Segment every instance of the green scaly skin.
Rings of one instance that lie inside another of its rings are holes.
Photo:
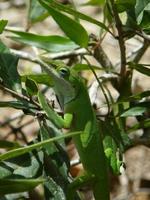
[[[59,92],[59,96],[61,96],[61,100],[63,97],[64,106],[63,104],[64,113],[69,113],[73,115],[73,119],[71,125],[71,131],[83,131],[83,135],[85,132],[85,144],[83,144],[82,136],[78,135],[73,137],[73,140],[75,144],[80,157],[82,163],[86,173],[94,175],[95,181],[92,187],[95,199],[96,200],[109,200],[109,190],[108,177],[106,160],[103,147],[99,124],[98,123],[93,109],[91,104],[87,90],[81,78],[75,74],[70,70],[66,67],[65,69],[64,67],[57,70],[61,77],[71,84],[75,91],[75,96],[71,100],[67,101],[64,94],[63,90],[61,95]],[[91,125],[85,130],[85,127],[89,124]],[[57,94],[57,88],[55,88],[56,92]]]

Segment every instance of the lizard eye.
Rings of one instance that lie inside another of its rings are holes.
[[[65,67],[61,68],[60,67],[59,72],[60,76],[64,78],[70,75],[70,72],[68,68],[63,68]]]

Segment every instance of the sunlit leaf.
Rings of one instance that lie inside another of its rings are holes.
[[[3,32],[8,22],[8,20],[0,20],[0,34]]]
[[[0,154],[0,161],[1,161],[12,158],[19,156],[32,151],[32,150],[41,148],[42,147],[49,143],[53,142],[67,138],[77,135],[81,134],[82,132],[80,131],[76,131],[78,132],[75,132],[64,134],[63,135],[48,139],[41,142],[35,143],[37,144],[30,145],[23,147],[17,148],[19,149],[12,150],[2,154]]]
[[[59,52],[63,51],[72,50],[78,47],[75,43],[68,38],[56,35],[44,36],[31,33],[18,31],[12,30],[8,30],[7,28],[7,31],[9,31],[19,36],[10,36],[8,37],[16,41],[21,42],[28,45],[43,49],[49,52]]]
[[[34,23],[41,21],[47,17],[48,16],[47,12],[40,4],[37,0],[30,0],[28,16],[29,22]]]
[[[13,193],[28,191],[32,189],[38,185],[44,182],[44,179],[39,178],[37,179],[0,179],[0,195],[3,195]]]
[[[141,107],[137,106],[139,107],[134,107],[129,109],[122,114],[121,117],[135,116],[139,116],[143,114],[145,111],[146,113],[147,108],[145,107]]]
[[[43,74],[33,74],[21,75],[21,81],[24,82],[25,82],[26,78],[32,79],[33,80],[38,84],[44,84],[51,87],[55,85],[54,84],[52,78],[47,74],[41,73]]]
[[[61,12],[56,9],[54,8],[56,7],[49,5],[51,4],[47,4],[43,1],[39,0],[39,1],[43,7],[47,9],[47,10],[57,23],[67,36],[76,43],[82,47],[86,47],[88,44],[88,39],[89,41],[88,35],[86,31],[81,24],[80,24],[66,15],[62,14]]]
[[[0,53],[10,53],[10,51],[8,47],[0,40]]]
[[[144,12],[145,10],[149,11],[150,9],[150,1],[148,0],[141,0],[143,1],[139,0],[136,0],[135,11],[136,16],[138,24],[140,24],[143,18]]]
[[[89,16],[84,14],[84,13],[79,12],[74,9],[71,8],[67,6],[65,6],[53,0],[50,1],[44,0],[46,4],[47,1],[48,4],[46,5],[51,6],[53,7],[58,9],[57,10],[73,15],[73,16],[89,22],[96,25],[100,27],[108,32],[110,32],[111,33],[105,24]]]
[[[105,2],[105,0],[89,0],[88,2],[83,5],[94,5],[92,6],[96,5],[95,6],[103,5]]]

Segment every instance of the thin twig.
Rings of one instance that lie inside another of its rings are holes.
[[[23,100],[33,104],[37,106],[39,108],[40,107],[38,103],[32,100],[26,96],[25,96],[14,91],[8,88],[1,84],[0,85],[0,89],[1,89],[6,92],[10,94],[17,99]]]
[[[21,100],[28,101],[29,103],[30,99],[29,98],[12,90],[8,88],[1,84],[0,85],[0,89],[1,89],[5,92],[9,93],[10,94],[14,97]]]
[[[70,51],[65,51],[57,53],[55,53],[47,54],[47,58],[52,59],[63,59],[70,58],[72,56],[76,56],[87,55],[89,54],[86,49],[82,48],[81,48],[79,49],[78,49]],[[11,49],[11,52],[23,59],[30,61],[35,62],[35,61],[34,57],[29,54],[29,53],[22,51],[16,51],[18,50]]]
[[[144,39],[150,42],[150,36],[145,33],[146,32],[140,31],[135,31],[135,33]]]
[[[144,42],[142,46],[137,53],[134,59],[133,60],[134,63],[138,63],[142,57],[149,46],[150,44],[150,42],[146,40],[144,40]]]
[[[100,45],[98,46],[94,49],[94,54],[93,55],[95,59],[99,62],[104,69],[106,69],[106,71],[110,71],[107,69],[114,69],[114,68],[110,60],[107,55],[104,51],[102,47]]]
[[[126,57],[127,62],[131,62],[138,63],[141,58],[142,57],[149,46],[150,44],[149,42],[145,40],[143,44],[142,42],[142,45],[138,46],[135,50],[134,48],[131,52],[130,51]],[[120,61],[117,61],[115,65],[115,69],[119,69],[118,68],[120,65]]]
[[[140,145],[144,145],[148,147],[150,147],[150,139],[148,138],[135,138],[131,140],[131,146],[128,147],[128,149],[134,146]]]
[[[94,45],[92,45],[93,47],[94,53],[92,54],[90,51],[89,53],[93,55],[96,60],[100,63],[103,68],[107,70],[105,71],[110,71],[107,69],[114,69],[112,62],[110,60],[107,55],[104,51],[101,45],[101,42],[103,41],[99,41],[96,37],[96,36],[92,34],[91,37],[94,41]],[[89,51],[88,48],[87,51]]]
[[[123,34],[122,23],[119,17],[118,12],[116,6],[114,2],[114,0],[110,0],[112,7],[114,18],[115,18],[116,26],[118,33],[118,40],[120,49],[121,61],[121,65],[120,74],[123,80],[124,76],[125,78],[126,72],[126,50]]]
[[[106,100],[106,101],[108,108],[108,115],[110,113],[110,109],[109,100],[105,91],[103,87],[101,82],[98,77],[91,65],[87,58],[85,57],[83,57],[85,61],[86,61],[88,65],[95,77],[99,85],[99,86],[101,89],[103,93]]]

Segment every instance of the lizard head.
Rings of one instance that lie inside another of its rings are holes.
[[[79,89],[79,85],[80,85],[79,83],[80,79],[77,74],[77,73],[73,71],[73,70],[68,67],[59,67],[57,70],[58,73],[60,77],[64,79],[66,81],[71,84],[71,85],[74,89],[76,94],[78,93]]]
[[[73,70],[66,66],[64,68],[64,66],[62,67],[58,67],[56,70],[58,74],[58,75],[60,78],[60,80],[63,80],[62,84],[61,83],[58,79],[58,82],[56,84],[55,90],[61,105],[65,104],[73,100],[77,95],[80,88],[80,84],[78,84],[79,80],[79,78],[75,72]],[[72,94],[66,87],[66,89],[62,86],[63,82],[67,84],[71,87],[74,92]]]
[[[58,73],[60,77],[64,79],[66,81],[74,88],[76,94],[78,93],[79,87],[80,84],[78,84],[80,80],[78,79],[80,79],[76,72],[71,69],[68,67],[59,67],[57,70]]]

